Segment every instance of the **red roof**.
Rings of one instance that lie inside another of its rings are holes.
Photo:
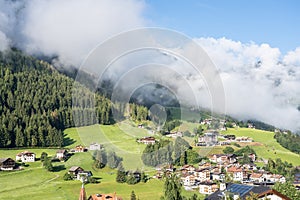
[[[227,169],[227,172],[241,172],[244,170],[240,167],[231,166],[231,167]]]

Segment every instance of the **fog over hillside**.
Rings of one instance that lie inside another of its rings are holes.
[[[121,32],[154,24],[143,16],[147,6],[145,2],[136,0],[115,0],[109,1],[87,0],[29,0],[0,0],[0,52],[12,46],[16,47],[32,55],[55,57],[53,64],[60,67],[74,66],[79,67],[88,53],[100,43]],[[281,128],[287,128],[295,131],[300,129],[300,113],[297,108],[300,104],[300,47],[283,55],[278,48],[272,47],[267,44],[256,44],[255,42],[243,43],[226,38],[217,38],[203,37],[193,39],[204,49],[215,65],[219,72],[223,83],[226,99],[226,113],[240,119],[257,119]],[[131,68],[133,63],[132,59],[141,59],[139,63],[148,63],[152,61],[173,67],[182,71],[184,78],[179,78],[174,75],[172,80],[167,81],[172,84],[172,89],[188,100],[188,95],[183,83],[183,79],[188,79],[189,84],[199,93],[199,104],[204,107],[208,107],[206,103],[208,98],[205,92],[202,78],[197,74],[186,73],[185,64],[181,60],[177,60],[161,51],[149,55],[155,55],[151,60],[142,55],[128,57],[124,60],[120,60],[117,70],[110,70],[108,77],[118,80],[125,68]],[[155,75],[159,77],[169,72],[158,71]]]

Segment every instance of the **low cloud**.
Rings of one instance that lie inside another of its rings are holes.
[[[300,55],[300,48],[282,55],[278,48],[273,48],[266,44],[259,45],[254,43],[245,44],[224,38],[217,39],[211,38],[200,38],[196,40],[206,51],[219,70],[225,90],[226,98],[226,110],[228,114],[243,119],[257,119],[272,124],[281,128],[286,128],[294,130],[299,130],[300,113],[297,109],[297,106],[300,105],[300,71],[299,73],[300,65],[299,61]]]
[[[102,0],[36,0],[25,1],[21,0],[17,1],[4,0],[0,0],[0,29],[5,35],[5,37],[10,39],[13,43],[11,44],[31,54],[37,55],[56,56],[61,64],[79,66],[82,61],[89,52],[98,44],[109,37],[120,32],[142,26],[145,24],[142,14],[145,6],[142,1],[134,0],[112,0],[108,1]]]
[[[118,33],[146,25],[147,21],[143,16],[146,5],[143,1],[133,0],[35,0],[0,0],[0,52],[11,46],[15,46],[33,55],[55,57],[58,65],[65,66],[79,66],[90,51],[98,44]],[[195,40],[207,53],[216,66],[223,82],[226,98],[226,113],[240,119],[256,119],[284,128],[295,130],[300,130],[300,112],[296,109],[300,104],[300,47],[283,55],[278,48],[274,48],[267,44],[258,44],[251,42],[246,44],[224,38],[196,38]],[[172,91],[176,92],[187,100],[192,91],[198,96],[197,102],[203,107],[207,107],[209,95],[203,88],[205,88],[202,77],[192,71],[186,70],[185,65],[176,59],[169,59],[165,53],[159,53],[159,58],[154,57],[147,62],[145,57],[149,58],[149,54],[138,57],[143,60],[139,64],[152,62],[174,67],[180,76],[168,69],[158,71],[157,75],[150,67],[148,73],[159,78],[165,76]],[[120,77],[123,72],[122,68],[131,67],[132,61],[127,65],[123,63],[121,68],[111,71],[110,77]],[[138,79],[142,80],[145,78],[140,72]],[[128,78],[127,84],[136,82]],[[158,80],[161,85],[166,83],[162,80]]]

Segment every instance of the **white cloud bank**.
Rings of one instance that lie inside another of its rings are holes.
[[[57,56],[60,63],[70,65],[79,66],[83,59],[95,45],[113,35],[123,31],[143,26],[147,23],[142,14],[146,7],[144,1],[132,0],[33,0],[28,1],[24,0],[15,1],[7,0],[0,0],[0,51],[4,50],[10,45],[15,46],[31,54],[53,56]],[[300,113],[297,109],[297,105],[300,105],[300,47],[295,50],[282,55],[279,49],[270,47],[267,43],[259,45],[254,43],[245,44],[223,38],[218,39],[210,38],[197,38],[196,40],[208,54],[219,69],[226,93],[226,113],[242,119],[253,118],[284,128],[299,130],[300,124]],[[199,81],[195,81],[196,86]]]
[[[16,1],[0,0],[0,31],[13,41],[13,45],[17,46],[29,53],[35,54],[54,55],[59,57],[60,62],[77,66],[82,62],[82,60],[92,48],[99,43],[117,33],[144,25],[144,21],[142,14],[145,6],[142,1],[134,0],[44,0]]]
[[[226,97],[226,107],[227,113],[236,117],[244,119],[257,119],[277,126],[283,128],[288,128],[294,130],[299,130],[300,126],[300,112],[296,109],[300,102],[300,48],[290,52],[285,55],[281,54],[278,48],[273,48],[266,44],[258,45],[254,43],[245,44],[227,39],[223,38],[218,39],[210,38],[201,38],[196,40],[206,51],[219,70],[224,85]]]

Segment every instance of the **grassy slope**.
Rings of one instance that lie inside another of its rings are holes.
[[[141,199],[159,199],[163,191],[163,181],[151,179],[149,183],[141,183],[136,185],[120,184],[115,182],[116,171],[106,168],[101,170],[93,169],[92,164],[93,164],[92,155],[89,153],[80,153],[74,154],[66,163],[54,163],[55,166],[60,166],[61,170],[57,172],[47,172],[41,167],[41,163],[38,161],[34,163],[29,163],[29,167],[26,167],[25,170],[17,172],[0,172],[0,200],[9,199],[27,200],[28,199],[36,200],[46,198],[52,200],[60,199],[65,200],[74,200],[78,198],[81,183],[78,181],[71,181],[65,182],[62,178],[64,174],[71,166],[78,165],[93,172],[94,176],[100,178],[101,184],[90,184],[86,185],[87,194],[116,192],[125,199],[129,199],[131,191],[134,190],[137,196]],[[101,126],[97,125],[78,128],[79,129],[72,128],[65,131],[66,137],[74,141],[65,148],[71,148],[79,144],[88,145],[92,142],[96,142],[103,143],[109,149],[115,150],[118,154],[124,158],[124,166],[131,169],[142,168],[142,164],[140,158],[140,154],[146,146],[135,142],[135,138],[148,135],[147,130],[135,128],[123,122],[120,126]],[[0,157],[14,157],[21,150],[0,150]],[[56,149],[31,149],[39,156],[44,151],[51,155],[55,155]],[[192,192],[183,191],[184,196],[192,196]],[[146,167],[146,171],[152,168]]]
[[[81,144],[88,146],[91,142],[96,142],[100,143],[104,145],[107,151],[116,151],[117,155],[121,156],[124,160],[123,164],[126,169],[134,169],[138,168],[142,170],[143,166],[140,156],[146,145],[136,143],[135,138],[142,137],[148,135],[146,130],[132,127],[130,129],[129,125],[125,124],[118,125],[104,126],[95,125],[86,127],[74,128],[68,129],[64,132],[68,135],[67,136],[77,141],[75,143],[67,147],[71,147],[76,145]]]
[[[260,158],[264,158],[266,159],[270,158],[273,159],[280,158],[284,161],[286,161],[290,162],[294,165],[300,165],[300,155],[294,153],[283,147],[278,143],[276,141],[274,138],[274,133],[272,132],[265,131],[253,129],[243,128],[233,128],[223,132],[226,134],[233,134],[237,136],[248,136],[252,138],[255,142],[259,142],[263,145],[253,146],[252,147],[256,152]]]
[[[40,162],[31,163],[25,170],[17,172],[0,172],[0,199],[12,199],[25,200],[29,199],[36,200],[46,197],[50,200],[62,199],[63,200],[74,200],[78,198],[80,183],[79,181],[71,181],[67,182],[62,180],[64,174],[72,165],[81,165],[84,169],[93,171],[94,176],[100,178],[101,184],[90,184],[86,185],[87,194],[100,193],[116,192],[125,199],[128,199],[133,189],[140,199],[159,199],[163,191],[163,181],[156,180],[152,180],[146,184],[142,183],[136,185],[120,184],[115,182],[116,171],[106,168],[101,170],[93,169],[92,164],[93,164],[92,155],[89,153],[80,153],[73,155],[66,163],[54,163],[55,166],[60,166],[63,170],[56,172],[46,172],[41,166]],[[128,169],[142,168],[142,164],[140,158],[140,153],[146,146],[135,142],[135,138],[148,135],[146,130],[133,127],[124,122],[120,126],[101,126],[97,125],[85,127],[67,129],[65,132],[67,138],[74,142],[69,144],[66,148],[71,148],[79,144],[89,145],[92,142],[96,142],[103,143],[107,149],[111,149],[115,151],[124,158],[124,166]],[[256,141],[262,143],[262,146],[253,146],[259,157],[270,158],[274,159],[278,157],[289,162],[291,162],[295,165],[300,165],[300,156],[295,154],[280,146],[273,138],[274,133],[263,131],[242,128],[240,129],[229,129],[224,133],[229,134],[234,134],[238,136],[250,136]],[[213,148],[196,148],[203,154],[222,152],[223,147],[215,147]],[[14,157],[21,150],[0,150],[0,157]],[[31,149],[39,156],[44,151],[51,155],[55,155],[56,149]],[[190,129],[194,128],[194,124],[189,124],[185,128]],[[194,193],[183,191],[184,195],[189,196]],[[145,169],[150,170],[147,166]]]

